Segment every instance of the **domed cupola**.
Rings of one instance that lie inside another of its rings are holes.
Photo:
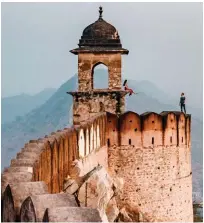
[[[114,26],[103,20],[102,15],[103,12],[102,7],[99,7],[99,16],[98,20],[86,27],[83,32],[80,40],[79,41],[79,48],[70,51],[73,52],[71,53],[77,54],[80,52],[85,52],[89,51],[93,52],[95,51],[99,52],[106,51],[119,51],[119,52],[124,54],[128,54],[128,50],[122,48],[122,46],[119,35],[117,30]]]

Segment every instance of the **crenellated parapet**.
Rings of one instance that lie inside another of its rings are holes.
[[[106,113],[102,113],[99,115],[95,116],[91,118],[87,121],[85,122],[81,122],[80,125],[75,125],[75,130],[77,131],[78,137],[78,143],[79,155],[80,157],[84,157],[90,154],[93,150],[98,149],[105,145],[106,145],[106,136],[105,132],[106,128]]]
[[[152,216],[154,216],[155,210],[159,208],[157,200],[164,199],[161,215],[154,217],[170,220],[168,213],[177,214],[177,220],[190,219],[191,215],[190,205],[192,201],[191,194],[192,185],[190,145],[191,116],[178,112],[163,112],[159,114],[152,112],[147,112],[140,115],[134,112],[128,111],[119,116],[111,113],[100,113],[77,125],[57,131],[36,140],[30,140],[11,162],[10,167],[6,168],[2,175],[2,193],[7,188],[3,200],[8,201],[7,196],[13,195],[13,203],[18,220],[27,218],[27,214],[19,209],[26,210],[32,206],[31,203],[35,206],[35,211],[40,210],[40,214],[37,219],[47,218],[52,209],[54,212],[59,205],[64,203],[60,200],[65,198],[59,194],[63,191],[64,181],[68,176],[73,177],[80,177],[85,175],[99,165],[104,166],[113,177],[123,178],[125,183],[122,199],[128,198],[129,206],[134,206],[143,213],[148,213]],[[51,208],[49,212],[39,207],[37,200],[41,201],[46,203],[45,198],[52,200],[52,194],[57,194],[59,202],[47,205]],[[175,196],[186,197],[186,203],[184,204],[175,200]],[[189,209],[189,216],[177,213],[179,211],[183,213],[182,205]],[[34,213],[30,219],[35,219]],[[157,194],[154,190],[159,192],[159,198]],[[83,196],[87,197],[85,190]],[[149,184],[155,185],[149,188]],[[6,203],[3,207],[9,207]],[[119,205],[123,204],[123,199]],[[170,202],[173,207],[169,206]],[[67,197],[64,199],[72,199]],[[12,203],[12,199],[8,202]],[[172,190],[177,192],[172,193]]]
[[[130,111],[118,116],[108,113],[107,116],[107,134],[108,156],[108,164],[109,170],[113,176],[122,177],[125,183],[123,193],[118,199],[120,207],[130,207],[134,210],[139,210],[146,217],[151,215],[150,219],[154,219],[158,222],[168,222],[175,221],[192,222],[193,217],[192,206],[192,181],[191,158],[190,142],[191,122],[191,116],[178,112],[163,112],[159,114],[152,112],[147,112],[140,115]]]
[[[104,113],[92,118],[78,125],[51,133],[49,136],[35,140],[31,140],[27,143],[25,145],[17,155],[15,159],[12,159],[10,167],[5,169],[2,178],[3,185],[2,186],[4,190],[8,183],[12,181],[20,182],[31,181],[43,181],[47,184],[49,193],[55,193],[60,192],[63,188],[63,181],[70,173],[71,165],[72,161],[89,155],[92,151],[103,147],[106,143],[105,124],[106,126],[106,114]]]
[[[147,112],[140,115],[134,112],[129,111],[124,113],[118,117],[117,115],[108,113],[107,116],[107,136],[108,134],[107,142],[109,146],[114,145],[132,145],[136,147],[163,146],[183,146],[185,145],[190,146],[191,116],[180,112],[163,112],[159,114],[152,112]]]
[[[31,140],[27,143],[25,145],[17,155],[16,158],[11,160],[10,167],[4,169],[2,176],[2,187],[4,210],[2,218],[4,221],[25,219],[24,213],[20,213],[20,208],[27,209],[27,205],[32,208],[33,202],[37,209],[37,204],[35,200],[35,196],[40,195],[38,199],[44,199],[42,194],[47,194],[48,198],[46,199],[52,199],[51,194],[57,194],[63,191],[64,180],[72,173],[73,166],[73,161],[82,159],[102,147],[106,144],[106,136],[105,132],[106,128],[106,113],[101,113],[90,119],[77,125],[57,131],[36,140]],[[8,208],[11,207],[13,202],[15,210],[11,208],[13,212],[12,218],[7,217]],[[60,200],[54,205],[49,204],[50,207],[58,207],[56,206],[64,203]],[[35,213],[31,213],[31,219],[35,219]],[[45,210],[41,211],[41,220]],[[9,204],[7,204],[8,195],[10,199]],[[98,215],[94,221],[99,220]],[[32,196],[30,201],[28,196]],[[40,190],[41,186],[44,190]]]

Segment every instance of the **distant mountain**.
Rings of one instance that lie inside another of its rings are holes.
[[[50,88],[48,89],[46,89],[37,94],[33,96],[27,94],[23,94],[11,97],[6,97],[1,99],[2,109],[2,115],[1,120],[3,124],[9,122],[13,121],[17,118],[18,119],[19,117],[17,116],[22,116],[29,112],[35,108],[40,106],[53,95],[56,90],[57,89]]]
[[[20,117],[16,120],[10,123],[4,124],[2,126],[2,168],[9,165],[11,158],[15,157],[17,152],[22,148],[27,141],[31,139],[36,139],[59,129],[70,126],[72,123],[72,97],[65,92],[69,91],[73,91],[77,89],[77,75],[75,75],[65,83],[43,104],[22,117]],[[140,94],[126,97],[126,110],[131,110],[140,114],[146,111],[151,111],[159,113],[165,110],[179,110],[178,101],[169,105],[167,102],[173,100],[163,92],[150,82],[145,81],[139,82],[132,80],[128,82],[130,87],[141,93]],[[200,116],[196,109],[188,108],[188,110],[192,115],[192,151],[193,169],[194,191],[202,191],[202,157],[203,149],[202,133],[203,129],[202,116]],[[97,70],[95,75],[97,87],[107,88],[107,84],[104,78],[104,70]]]
[[[161,105],[162,103],[162,107],[166,107],[167,110],[176,110],[180,109],[179,106],[179,95],[178,98],[174,98],[170,95],[164,92],[158,87],[151,82],[149,81],[140,81],[140,82],[133,80],[128,80],[128,85],[132,88],[137,92],[142,92],[136,96],[136,101],[141,94],[146,95],[149,99],[149,100],[153,99],[158,101]],[[187,102],[186,109],[187,109],[187,113],[192,114],[193,118],[195,119],[199,119],[199,121],[202,121],[203,117],[203,109],[202,105],[200,108],[194,108],[190,105]],[[154,108],[158,111],[156,112],[160,112],[161,107],[155,108],[157,107]],[[141,108],[143,109],[144,107],[142,106]],[[152,103],[149,104],[152,106]],[[138,102],[140,101],[142,100],[138,100]],[[146,105],[147,107],[148,109],[148,105]]]
[[[43,105],[32,110],[32,111],[10,123],[2,124],[2,165],[1,163],[2,168],[9,165],[11,158],[16,156],[16,153],[23,147],[25,143],[31,139],[38,138],[57,130],[65,127],[70,126],[71,122],[69,124],[69,113],[71,109],[72,105],[72,96],[67,94],[66,91],[71,91],[77,88],[77,77],[76,75],[61,86]],[[70,114],[71,117],[72,110]]]

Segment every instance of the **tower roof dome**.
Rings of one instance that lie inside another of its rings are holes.
[[[91,24],[84,29],[81,39],[113,39],[113,37],[117,31],[116,28],[101,18],[100,17],[97,21]]]
[[[117,29],[112,25],[107,22],[102,18],[102,14],[103,12],[102,7],[99,7],[99,16],[98,20],[88,26],[84,29],[80,40],[79,41],[79,48],[73,50],[70,52],[77,54],[77,52],[82,51],[110,51],[121,51],[121,53],[123,53],[127,54],[128,50],[123,49]]]

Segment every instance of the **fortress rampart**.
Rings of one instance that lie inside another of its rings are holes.
[[[122,195],[117,197],[119,207],[129,206],[135,208],[148,217],[158,220],[169,221],[192,221],[192,182],[191,163],[190,140],[190,115],[186,116],[182,113],[178,112],[163,112],[159,114],[151,112],[140,115],[133,112],[127,112],[119,116],[109,113],[102,113],[95,117],[71,128],[58,131],[41,139],[35,140],[30,140],[12,161],[10,167],[5,169],[2,175],[2,192],[9,183],[14,194],[14,205],[18,216],[19,214],[21,205],[26,198],[32,195],[36,195],[36,191],[26,192],[17,191],[13,185],[24,184],[24,187],[30,187],[30,183],[43,183],[43,187],[48,188],[42,193],[51,194],[58,193],[63,191],[63,182],[67,176],[73,177],[76,175],[72,170],[73,161],[79,160],[82,166],[82,170],[77,176],[82,176],[86,174],[99,164],[105,167],[112,177],[116,176],[123,179],[125,183]],[[83,196],[88,196],[85,190]]]
[[[64,198],[61,194],[63,190],[63,184],[68,175],[72,175],[71,169],[74,160],[79,160],[95,150],[101,148],[105,145],[105,134],[102,132],[105,131],[106,116],[105,114],[101,114],[83,123],[79,126],[75,126],[54,132],[49,135],[37,140],[30,140],[21,151],[17,154],[16,159],[11,160],[11,165],[3,171],[1,182],[2,182],[2,200],[2,221],[26,221],[27,217],[23,218],[23,214],[20,212],[20,208],[26,208],[26,205],[22,202],[31,202],[28,198],[34,196],[33,200],[38,200],[38,202],[42,202],[47,199],[53,199],[51,194],[60,195],[56,198],[60,199],[58,203],[53,202],[49,204],[45,202],[44,207],[41,207],[41,216],[37,215],[38,211],[35,209],[36,214],[38,219],[42,220],[46,207],[57,215],[50,219],[62,221],[52,207],[58,208],[58,206],[67,207],[67,202],[66,204],[62,202]],[[70,210],[65,209],[65,221],[101,221],[98,213],[94,210],[87,208],[84,212],[82,207],[78,214],[78,218],[76,218],[72,215],[70,215]],[[68,207],[79,207],[74,203],[72,201],[72,205],[68,205]],[[86,219],[83,217],[87,212],[87,215],[93,214]],[[99,165],[94,163],[89,169]],[[81,219],[80,217],[80,213],[84,213]],[[69,197],[65,199],[76,200]],[[36,201],[35,205],[39,205]],[[45,194],[48,196],[45,198]]]
[[[191,149],[191,116],[178,112],[163,112],[159,114],[150,111],[140,115],[133,112],[125,112],[125,95],[132,91],[126,86],[125,90],[121,89],[122,80],[121,68],[122,66],[122,54],[129,54],[128,50],[123,48],[116,28],[102,19],[102,7],[99,7],[99,19],[85,28],[77,48],[70,51],[78,56],[78,91],[72,92],[66,92],[73,96],[73,127],[52,133],[44,138],[30,141],[12,161],[10,167],[5,169],[2,175],[2,221],[19,221],[24,222],[28,221],[83,222],[117,221],[128,222],[180,222],[193,222],[192,195]],[[94,89],[94,69],[99,63],[107,66],[109,75],[108,80],[108,89]]]
[[[11,164],[10,167],[5,169],[2,178],[2,189],[4,190],[8,183],[20,182],[24,182],[29,179],[31,181],[44,181],[48,187],[48,191],[51,193],[57,193],[63,190],[63,182],[66,177],[71,174],[71,167],[72,161],[86,156],[94,150],[103,147],[106,143],[104,131],[105,132],[106,114],[102,114],[97,116],[78,126],[74,126],[71,128],[67,128],[51,133],[51,135],[35,140],[30,140],[21,151],[17,155],[16,159],[11,160]]]
[[[134,112],[129,111],[122,114],[119,118],[116,114],[107,113],[107,139],[109,145],[131,145],[140,147],[157,146],[185,146],[190,147],[191,115],[185,115],[180,112],[163,112],[159,114],[152,112],[147,112],[140,115]]]
[[[192,203],[192,180],[191,163],[190,140],[190,123],[191,117],[179,112],[163,112],[159,114],[151,112],[140,115],[133,112],[127,112],[118,118],[116,115],[108,114],[107,121],[108,142],[109,146],[108,151],[108,161],[109,171],[114,175],[123,178],[125,183],[123,194],[119,197],[121,207],[126,206],[140,210],[146,216],[151,216],[150,219],[157,219],[157,221],[178,221],[193,222]]]

